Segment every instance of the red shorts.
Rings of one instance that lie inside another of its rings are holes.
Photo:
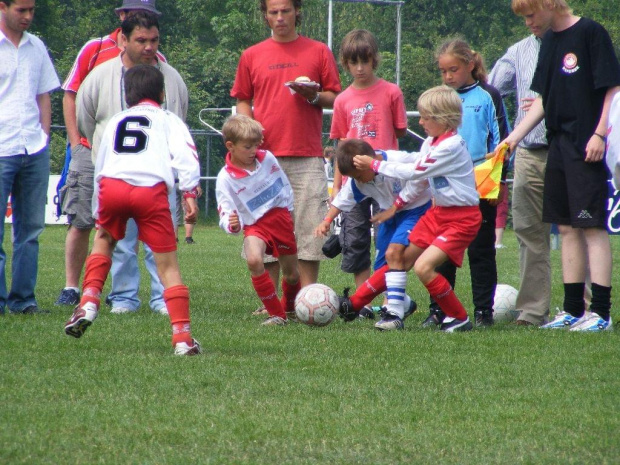
[[[265,242],[267,246],[266,253],[275,257],[282,255],[293,255],[297,254],[297,249],[294,231],[294,226],[291,214],[288,209],[282,208],[274,208],[268,212],[255,223],[244,228],[244,237],[253,236],[258,237]]]
[[[464,253],[477,234],[482,221],[482,217],[479,206],[435,207],[430,209],[422,216],[409,235],[410,242],[420,248],[425,249],[432,245],[437,247],[447,254],[449,259],[458,267],[462,265]]]
[[[175,251],[177,247],[168,198],[167,186],[163,181],[151,187],[144,187],[134,186],[122,180],[111,178],[103,178],[99,183],[97,226],[102,228],[109,232],[116,241],[124,238],[128,219],[133,218],[136,222],[138,230],[138,238],[149,246],[156,253],[163,253]]]

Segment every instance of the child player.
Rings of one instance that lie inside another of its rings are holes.
[[[414,164],[378,160],[364,155],[354,157],[354,164],[359,170],[371,169],[377,173],[396,178],[411,180],[428,179],[434,200],[434,204],[417,223],[409,235],[410,243],[404,253],[404,267],[399,270],[391,270],[386,275],[390,275],[404,283],[406,279],[406,271],[412,268],[431,296],[447,316],[440,325],[441,330],[447,332],[464,331],[472,329],[467,312],[455,294],[450,284],[435,268],[448,260],[457,266],[461,266],[465,251],[478,232],[482,219],[478,206],[479,198],[476,188],[472,161],[463,138],[456,133],[462,118],[461,100],[454,90],[446,86],[440,86],[425,91],[418,100],[418,109],[420,113],[420,124],[428,135]]]
[[[403,94],[398,86],[377,77],[375,72],[379,64],[379,51],[377,42],[373,34],[366,30],[356,29],[348,33],[343,39],[340,49],[340,62],[353,78],[352,84],[335,98],[330,137],[334,139],[358,138],[366,141],[373,149],[398,150],[398,138],[406,135],[407,125],[407,117]],[[371,204],[377,205],[370,196],[355,205],[350,211],[343,212],[340,234],[340,239],[342,246],[342,270],[348,273],[353,273],[356,287],[361,286],[370,275],[371,225]],[[347,180],[336,168],[334,175],[333,198]]]
[[[65,333],[79,339],[97,317],[102,289],[111,266],[111,256],[117,241],[124,237],[127,220],[133,218],[138,225],[139,238],[152,249],[160,278],[164,287],[164,298],[173,330],[172,342],[175,355],[195,355],[201,352],[200,344],[190,336],[189,290],[182,282],[176,254],[176,240],[167,196],[174,189],[176,172],[187,204],[185,221],[194,221],[198,211],[195,198],[200,176],[198,158],[194,143],[184,123],[175,115],[160,108],[164,98],[164,76],[155,66],[137,65],[126,71],[124,78],[125,99],[129,108],[113,117],[105,128],[95,167],[95,192],[94,213],[97,229],[92,250],[87,260],[81,301],[65,325]]]
[[[336,152],[336,160],[341,173],[351,178],[333,200],[329,211],[324,221],[315,229],[315,235],[325,235],[329,230],[331,222],[342,211],[349,211],[365,199],[374,199],[382,210],[394,210],[387,221],[382,221],[380,214],[370,219],[377,224],[375,272],[361,285],[357,287],[356,292],[349,298],[346,289],[340,304],[342,317],[347,321],[354,319],[363,307],[387,289],[387,305],[380,321],[374,325],[379,330],[404,329],[403,320],[416,310],[416,303],[405,293],[406,275],[395,273],[404,269],[403,254],[409,242],[408,234],[431,204],[431,195],[427,181],[409,182],[375,173],[369,168],[359,169],[354,166],[353,159],[356,154],[375,156],[375,152],[369,143],[359,139],[348,139],[340,143]],[[377,154],[376,159],[395,161],[402,163],[414,163],[417,154],[394,151]]]
[[[224,166],[219,172],[216,183],[216,193],[221,229],[230,234],[244,233],[244,250],[254,289],[270,315],[262,325],[284,325],[288,322],[286,312],[294,312],[294,300],[300,288],[300,279],[292,214],[293,206],[293,193],[289,181],[272,152],[257,149],[263,139],[263,129],[260,123],[246,116],[238,114],[230,117],[224,123],[222,131],[227,153]],[[278,258],[283,273],[282,286],[282,300],[278,299],[275,285],[265,267],[262,259],[266,253]]]

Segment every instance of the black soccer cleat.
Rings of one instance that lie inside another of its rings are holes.
[[[343,292],[343,296],[339,298],[339,315],[345,322],[349,322],[355,320],[358,316],[358,312],[354,310],[353,306],[349,297],[349,292],[350,288],[345,288]]]
[[[475,327],[488,327],[494,325],[493,314],[493,310],[475,310],[474,314],[475,320]]]
[[[441,309],[433,307],[429,308],[429,314],[422,324],[422,327],[427,328],[434,328],[442,324],[446,316]]]

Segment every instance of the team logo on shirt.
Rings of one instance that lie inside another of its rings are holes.
[[[573,53],[567,53],[563,59],[562,71],[567,74],[572,74],[578,71],[579,69],[577,56]]]

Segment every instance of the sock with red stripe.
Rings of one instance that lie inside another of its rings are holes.
[[[268,272],[266,270],[261,276],[251,276],[252,284],[259,298],[267,310],[270,316],[278,316],[286,320],[286,315],[283,307],[279,299],[273,282]]]
[[[389,268],[388,265],[385,265],[375,271],[355,292],[350,298],[353,308],[357,311],[361,310],[364,306],[370,303],[376,297],[385,291],[386,289],[385,275]]]
[[[87,303],[93,303],[98,309],[100,304],[101,293],[112,264],[111,258],[102,254],[92,254],[87,258],[83,286],[83,290],[80,302],[80,307],[82,307]]]
[[[294,284],[289,284],[286,280],[282,279],[281,284],[282,292],[281,305],[285,310],[287,312],[293,312],[295,309],[295,298],[301,287],[300,281]]]
[[[445,314],[450,317],[460,320],[464,320],[468,318],[467,312],[462,304],[454,292],[448,281],[440,273],[435,278],[425,285],[429,293]]]
[[[172,342],[173,348],[177,343],[184,342],[191,346],[192,342],[190,323],[189,300],[189,288],[182,284],[166,288],[163,294],[165,303],[168,311],[173,333],[172,338]]]

